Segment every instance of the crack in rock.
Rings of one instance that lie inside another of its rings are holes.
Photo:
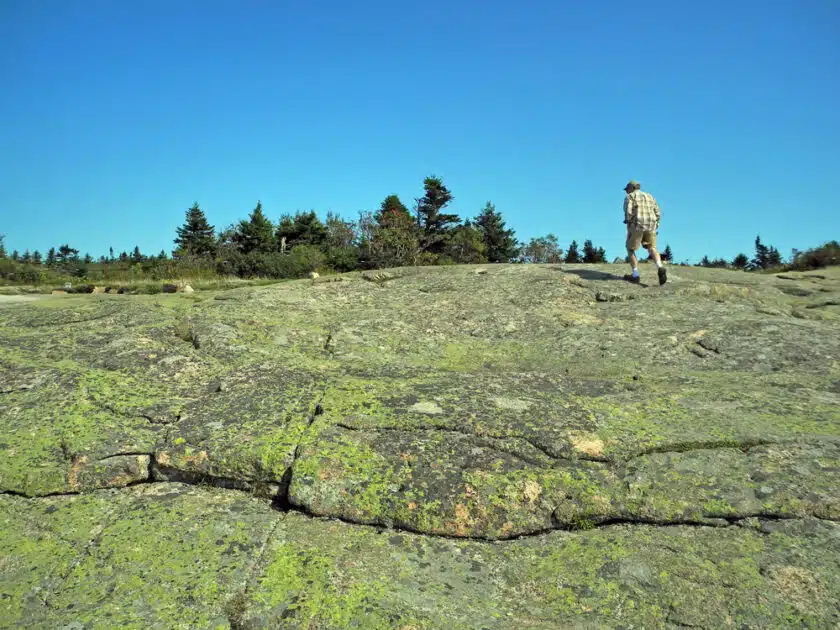
[[[105,403],[98,406],[104,410],[124,418],[140,418],[145,420],[154,425],[161,426],[170,426],[178,423],[182,418],[182,414],[176,414],[173,419],[155,417],[141,411],[131,412],[121,410],[109,404]]]
[[[579,527],[557,524],[550,527],[509,536],[493,537],[469,536],[441,533],[432,533],[408,526],[390,526],[353,520],[345,517],[315,514],[302,505],[297,504],[279,505],[275,496],[269,507],[282,513],[294,512],[316,520],[341,522],[349,525],[374,529],[379,533],[390,532],[406,532],[431,538],[492,543],[526,539],[546,535],[556,531],[580,532],[626,525],[658,527],[689,527],[719,529],[731,527],[752,527],[744,522],[754,518],[760,521],[803,521],[812,520],[840,524],[840,519],[827,518],[812,515],[804,516],[792,516],[770,513],[741,514],[732,516],[703,519],[658,519],[638,517],[617,517],[583,524]],[[158,478],[141,481],[134,485],[150,483],[177,483],[194,486],[210,486],[222,490],[253,493],[250,489],[239,487],[231,487],[227,485],[227,479],[218,477],[205,477],[198,480],[186,474],[181,481],[170,481]],[[37,496],[29,496],[13,491],[2,491],[0,495],[8,495],[32,501],[46,498],[68,496],[79,496],[79,492],[50,494]],[[110,489],[110,491],[121,490],[130,486]],[[263,499],[272,499],[263,495],[255,495]],[[279,526],[281,519],[275,526]]]
[[[410,434],[428,432],[442,432],[459,434],[469,438],[492,441],[520,440],[553,461],[585,461],[599,463],[614,463],[609,458],[575,452],[573,456],[559,455],[551,452],[546,448],[523,435],[515,434],[500,435],[496,434],[480,434],[468,432],[456,427],[438,426],[428,426],[411,428],[387,426],[371,427],[361,427],[341,422],[337,422],[332,425],[346,430],[364,433],[391,432],[398,432]],[[491,442],[481,445],[506,453],[532,465],[543,467],[543,463],[510,450],[501,448],[497,445]]]
[[[154,453],[148,452],[132,451],[130,452],[121,452],[107,455],[98,459],[99,462],[103,462],[112,459],[122,457],[139,457],[146,456],[150,457],[150,461],[154,457]]]
[[[779,445],[782,441],[757,438],[755,439],[733,440],[720,440],[677,442],[649,448],[638,452],[629,456],[628,460],[634,459],[648,455],[653,454],[684,453],[693,451],[704,450],[736,449],[746,453],[757,446]]]
[[[270,543],[284,519],[285,514],[280,514],[266,536],[254,561],[245,573],[244,587],[229,598],[225,604],[224,609],[232,630],[239,630],[245,628],[243,624],[248,608],[248,598],[254,578],[262,566]]]

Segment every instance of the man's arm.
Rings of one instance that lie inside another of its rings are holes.
[[[629,225],[632,220],[634,205],[630,195],[626,195],[623,208],[624,210],[624,223]]]
[[[657,223],[657,227],[661,221],[661,210],[656,199],[652,197],[653,203],[653,207]]]

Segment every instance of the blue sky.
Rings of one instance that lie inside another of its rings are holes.
[[[522,239],[553,231],[563,243],[591,238],[612,257],[623,255],[622,188],[633,177],[658,198],[664,214],[659,241],[670,244],[678,260],[751,253],[755,234],[784,253],[840,237],[840,211],[835,187],[840,180],[840,4],[834,0],[705,3],[532,0],[528,2],[460,0],[388,1],[114,0],[3,0],[0,5],[0,223],[9,248],[45,250],[64,242],[95,255],[138,245],[145,252],[169,251],[185,210],[196,199],[218,229],[246,216],[259,198],[271,219],[300,210],[331,210],[351,219],[395,192],[408,204],[421,194],[423,177],[439,174],[454,193],[453,212],[472,217],[491,199]]]

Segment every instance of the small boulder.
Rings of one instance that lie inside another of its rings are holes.
[[[318,273],[314,271],[309,274],[309,276],[312,280],[317,279],[320,277]]]
[[[164,284],[162,287],[162,292],[165,293],[173,293],[177,292],[177,285],[173,284]]]
[[[185,293],[192,293],[195,291],[194,290],[189,284],[185,284],[182,290]]]

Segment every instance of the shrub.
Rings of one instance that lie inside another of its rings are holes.
[[[325,263],[325,256],[317,247],[309,245],[298,245],[287,254],[276,252],[251,252],[247,254],[237,253],[231,253],[226,260],[218,261],[216,271],[220,274],[234,274],[240,277],[253,278],[305,278],[309,273],[322,267]]]
[[[359,265],[359,251],[357,247],[348,246],[344,247],[329,248],[326,253],[326,262],[328,266],[340,272],[347,272],[357,269]]]
[[[820,247],[811,249],[797,254],[790,265],[788,265],[788,270],[806,270],[817,269],[840,264],[840,243],[835,240],[827,243]]]

